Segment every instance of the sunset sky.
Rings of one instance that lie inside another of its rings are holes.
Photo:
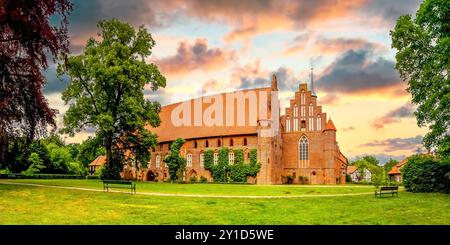
[[[315,72],[315,85],[319,103],[332,119],[338,130],[337,137],[342,152],[350,159],[365,154],[377,155],[381,160],[391,157],[400,159],[417,151],[427,128],[419,128],[412,114],[415,108],[409,102],[411,97],[405,90],[407,84],[400,79],[395,68],[395,50],[391,49],[390,30],[394,27],[396,19],[403,14],[414,14],[419,6],[420,0],[299,0],[293,1],[271,0],[229,0],[225,1],[177,0],[154,1],[136,0],[121,1],[117,0],[94,0],[90,1],[74,1],[74,9],[70,17],[69,31],[72,54],[80,53],[87,39],[97,33],[96,24],[99,20],[117,18],[134,26],[145,25],[157,43],[148,62],[156,63],[167,79],[167,87],[156,92],[146,91],[146,96],[164,105],[199,96],[203,90],[211,94],[247,88],[269,87],[271,74],[275,73],[278,78],[282,111],[297,90],[299,83],[310,82],[309,75],[310,63],[312,59]],[[51,107],[59,110],[58,125],[63,124],[61,119],[67,107],[61,100],[61,93],[66,85],[55,77],[55,65],[51,65],[46,74],[48,83],[44,91]],[[80,142],[93,132],[85,131],[72,138],[67,137],[66,142]]]

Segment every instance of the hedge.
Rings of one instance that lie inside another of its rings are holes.
[[[403,184],[406,190],[413,192],[439,192],[450,193],[450,180],[449,176],[450,170],[450,163],[430,156],[422,155],[414,156],[408,159],[408,161],[401,170],[403,177]]]
[[[61,174],[35,174],[31,175],[21,174],[9,174],[6,176],[2,175],[0,178],[15,179],[84,179],[87,177],[79,175]]]

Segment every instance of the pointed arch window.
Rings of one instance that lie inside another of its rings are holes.
[[[234,146],[234,142],[232,138],[231,138],[229,142],[230,147],[231,146]]]
[[[306,104],[306,99],[305,92],[303,89],[301,92],[301,104],[304,105]]]
[[[314,112],[313,113],[314,109],[313,105],[314,104],[310,103],[309,108],[309,116],[313,116]]]
[[[286,118],[286,132],[290,132],[290,123],[291,125],[290,121],[290,117],[288,115]]]
[[[214,152],[213,157],[213,164],[216,165],[218,164],[218,152]]]
[[[221,140],[219,139],[217,139],[217,147],[221,147]]]
[[[192,167],[192,154],[190,153],[188,153],[186,157],[187,167]]]
[[[317,117],[317,129],[318,131],[323,130],[321,128],[322,124],[321,117],[319,114]]]
[[[194,141],[193,144],[194,148],[197,148],[197,141]]]
[[[294,118],[297,117],[298,117],[298,106],[295,104],[293,108],[294,109],[293,114],[294,114]]]
[[[156,155],[156,168],[159,169],[160,168],[161,156],[160,155]]]
[[[300,166],[308,166],[309,164],[309,142],[306,136],[302,136],[299,141],[298,150],[298,157]]]
[[[229,153],[228,159],[229,157],[229,165],[233,165],[234,163],[234,153],[235,152],[231,151]]]
[[[205,142],[205,148],[208,148],[209,147],[209,143],[207,139]]]
[[[203,168],[204,166],[204,156],[203,152],[199,154],[201,155],[199,156],[200,160],[200,167]]]
[[[247,138],[244,138],[243,141],[243,145],[246,146],[247,146]]]

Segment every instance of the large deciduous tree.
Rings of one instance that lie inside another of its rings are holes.
[[[165,87],[166,81],[156,65],[145,62],[145,58],[150,56],[155,43],[151,35],[143,25],[137,31],[129,24],[114,20],[102,21],[97,24],[100,29],[98,40],[92,38],[88,40],[83,53],[77,56],[69,57],[64,64],[58,65],[58,75],[67,74],[70,78],[70,82],[62,97],[66,104],[71,104],[64,117],[64,125],[63,132],[72,135],[86,127],[92,127],[96,129],[96,137],[106,149],[107,165],[107,178],[119,178],[118,174],[122,167],[121,161],[128,150],[134,153],[140,153],[136,157],[145,165],[148,161],[149,148],[156,145],[156,135],[151,133],[144,127],[147,123],[153,127],[158,127],[160,123],[159,114],[161,104],[144,99],[144,86],[149,83],[153,92],[161,87]]]
[[[31,144],[32,140],[37,136],[45,133],[48,125],[55,126],[54,116],[55,112],[49,106],[43,94],[42,90],[46,81],[41,71],[48,68],[47,55],[55,57],[68,52],[67,17],[73,6],[69,0],[0,0],[0,161],[4,159],[4,155],[8,140],[12,137],[25,136],[27,145]],[[59,26],[55,26],[50,23],[50,17],[59,17]]]
[[[450,140],[450,82],[449,78],[450,62],[450,1],[446,0],[425,0],[421,5],[414,18],[410,15],[401,16],[396,23],[395,29],[390,32],[392,39],[392,47],[398,50],[396,57],[397,62],[396,67],[399,72],[402,79],[408,82],[408,90],[412,95],[412,103],[419,105],[415,113],[419,126],[429,126],[430,130],[424,138],[424,145],[429,149],[436,149],[445,155],[450,155],[450,147],[441,147],[449,144]]]

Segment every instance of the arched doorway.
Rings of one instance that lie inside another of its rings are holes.
[[[191,181],[191,178],[195,177],[193,178],[197,179],[197,173],[196,171],[192,169],[192,170],[189,171],[186,177],[187,177],[186,181]]]
[[[155,176],[154,172],[150,170],[150,171],[147,172],[147,181],[154,181],[155,180]]]

